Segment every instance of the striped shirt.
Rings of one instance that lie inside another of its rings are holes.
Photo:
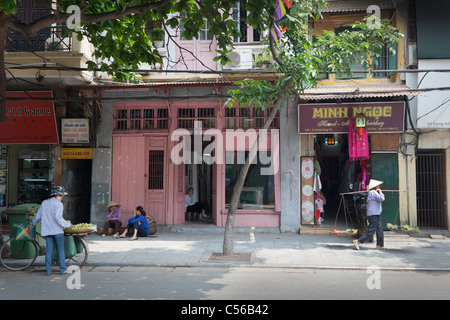
[[[35,219],[33,222],[36,226],[41,221],[41,236],[45,237],[49,235],[62,234],[64,233],[63,228],[71,226],[71,222],[63,219],[63,211],[64,207],[61,201],[53,197],[42,202]]]

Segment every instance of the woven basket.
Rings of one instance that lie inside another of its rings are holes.
[[[352,237],[357,235],[357,233],[356,232],[352,233],[348,233],[338,232],[330,231],[330,234],[341,237]]]
[[[397,233],[410,235],[418,232],[419,231],[413,230],[404,230],[397,228],[388,227],[389,230]]]
[[[66,229],[65,228],[64,233],[69,235],[78,234],[89,234],[95,231],[92,229],[87,228],[83,228],[81,229],[72,229],[74,230]]]

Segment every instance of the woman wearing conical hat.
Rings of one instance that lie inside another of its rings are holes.
[[[372,235],[376,233],[377,242],[376,249],[379,250],[384,248],[384,237],[381,219],[382,207],[382,203],[385,199],[385,196],[381,190],[380,185],[384,182],[372,179],[371,179],[366,189],[369,190],[367,200],[367,214],[369,222],[369,227],[367,232],[358,239],[353,240],[356,248],[358,250],[360,249],[360,245],[368,240]]]
[[[103,232],[102,237],[105,237],[108,232],[108,230],[110,227],[114,229],[113,233],[113,237],[115,238],[119,236],[120,230],[121,224],[122,226],[121,217],[120,204],[112,201],[106,208],[108,212]]]

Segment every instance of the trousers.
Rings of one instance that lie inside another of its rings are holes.
[[[108,233],[108,229],[111,227],[112,228],[114,228],[113,234],[119,233],[120,232],[120,228],[122,224],[120,221],[116,220],[108,220],[110,221],[106,221],[105,224],[103,233],[106,234]]]
[[[135,228],[137,231],[137,236],[142,237],[146,237],[147,235],[147,233],[143,226],[136,221],[137,222],[132,223],[128,223],[127,228],[128,231],[133,230],[133,233]]]
[[[359,243],[363,243],[366,241],[373,235],[376,233],[377,243],[375,243],[379,246],[383,247],[384,245],[384,237],[381,219],[381,215],[371,215],[373,216],[368,216],[369,223],[369,227],[367,232],[358,239]]]
[[[53,249],[54,241],[56,244],[56,248],[58,255],[59,264],[60,270],[61,275],[66,271],[65,264],[65,253],[64,238],[64,234],[60,234],[50,235],[45,236],[46,244],[45,263],[47,276],[52,274],[51,264],[51,260]]]

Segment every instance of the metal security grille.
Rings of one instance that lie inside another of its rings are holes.
[[[418,226],[425,228],[447,228],[446,214],[446,199],[445,176],[445,158],[443,153],[433,152],[435,153],[419,153],[417,157],[416,169],[417,189],[417,212]]]
[[[169,127],[169,119],[167,107],[155,107],[139,106],[130,108],[121,106],[115,108],[115,131],[134,130],[167,130]]]
[[[164,189],[164,150],[149,150],[149,172],[148,189],[159,190]]]

